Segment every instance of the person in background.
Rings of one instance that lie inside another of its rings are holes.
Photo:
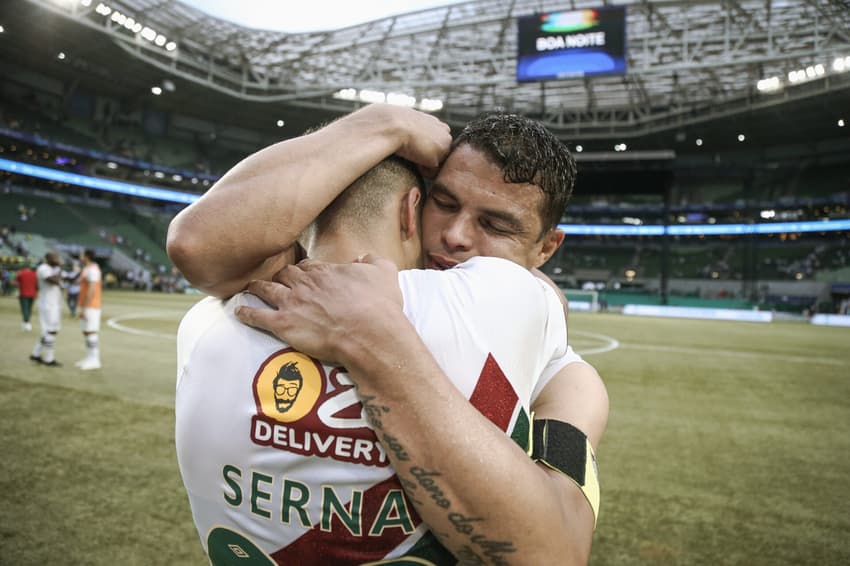
[[[99,333],[102,302],[102,279],[100,267],[95,260],[95,251],[87,248],[80,256],[83,267],[80,277],[80,288],[78,304],[80,311],[81,327],[85,343],[86,357],[75,364],[79,368],[83,370],[101,369],[99,346]]]
[[[29,358],[46,366],[57,367],[63,365],[55,359],[55,341],[61,326],[62,295],[61,264],[58,253],[51,251],[46,254],[42,263],[38,265],[36,272],[39,295],[37,304],[40,329],[40,337]]]
[[[76,317],[77,306],[80,289],[80,278],[81,272],[80,263],[74,259],[70,271],[63,271],[63,280],[67,283],[66,296],[66,301],[72,318]]]
[[[33,304],[38,292],[37,279],[36,273],[32,269],[28,264],[17,272],[15,279],[15,283],[18,289],[18,296],[22,320],[22,329],[28,332],[32,330],[32,326],[30,320]]]

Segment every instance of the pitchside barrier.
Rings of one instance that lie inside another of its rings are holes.
[[[846,315],[824,314],[817,314],[811,318],[811,323],[816,325],[837,326],[843,326],[850,327],[850,316]]]
[[[594,290],[568,289],[561,289],[568,300],[570,311],[596,312],[599,310],[598,292]]]
[[[626,305],[623,309],[623,314],[627,315],[684,318],[694,319],[725,320],[752,322],[773,322],[773,313],[768,311],[693,307],[659,306],[653,305]]]

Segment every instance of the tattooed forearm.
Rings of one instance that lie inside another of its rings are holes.
[[[485,563],[484,559],[476,553],[473,549],[468,546],[464,546],[457,554],[456,557],[458,560],[458,566],[473,566],[484,565]]]
[[[438,486],[434,478],[440,476],[440,473],[423,469],[419,467],[412,467],[409,472],[417,479],[420,486],[424,488],[429,494],[432,500],[439,506],[445,509],[449,508],[451,504],[443,492]]]
[[[480,534],[471,536],[471,541],[482,548],[484,555],[490,559],[492,564],[499,566],[508,566],[509,562],[502,555],[516,552],[516,549],[511,541],[497,541],[489,539]]]
[[[447,516],[457,532],[466,535],[470,535],[474,532],[474,528],[471,523],[484,520],[481,518],[474,518],[466,517],[460,513],[452,512]]]
[[[457,532],[467,536],[471,542],[480,547],[486,557],[490,559],[491,563],[499,565],[507,565],[508,563],[501,555],[515,552],[516,550],[512,543],[508,541],[497,541],[491,540],[480,534],[476,534],[473,523],[483,521],[483,518],[473,517],[467,517],[460,513],[456,512],[451,512],[448,517]],[[472,552],[472,549],[467,546],[465,549]],[[479,555],[475,553],[475,557],[480,559]]]
[[[361,402],[365,416],[375,430],[383,430],[383,424],[381,418],[383,415],[390,412],[389,407],[375,403],[376,396],[361,396]]]
[[[410,500],[420,509],[425,506],[423,501],[416,496],[424,493],[439,507],[449,512],[446,517],[457,534],[462,536],[467,542],[459,549],[454,550],[460,566],[472,566],[491,564],[498,566],[508,566],[507,555],[517,552],[513,542],[493,540],[476,531],[476,527],[481,531],[485,519],[481,517],[469,517],[452,509],[452,503],[439,484],[444,474],[438,471],[417,466],[408,467],[402,464],[414,460],[399,438],[390,434],[384,430],[383,418],[391,412],[389,407],[378,403],[375,396],[363,395],[361,399],[364,414],[375,431],[395,468],[401,485]],[[439,532],[432,528],[432,532],[445,544],[452,538],[444,532]]]
[[[392,451],[398,461],[407,461],[411,459],[404,448],[396,438],[387,433],[383,433],[381,437],[381,443],[386,451]]]

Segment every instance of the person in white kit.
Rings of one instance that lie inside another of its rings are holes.
[[[178,334],[178,379],[176,403],[176,444],[179,464],[198,532],[212,564],[219,566],[252,559],[251,564],[359,564],[403,556],[423,564],[453,564],[456,560],[427,529],[404,492],[384,450],[394,450],[391,439],[377,437],[365,414],[375,408],[362,404],[344,368],[332,362],[318,362],[268,334],[241,324],[233,313],[239,305],[263,306],[257,298],[242,292],[225,302],[210,297],[201,301],[182,319]],[[565,355],[566,327],[561,304],[553,291],[524,268],[506,260],[479,257],[447,271],[406,270],[397,275],[404,312],[454,385],[475,407],[526,450],[530,439],[530,401],[538,380],[550,360]],[[366,252],[379,253],[403,269],[421,266],[421,246],[418,231],[419,188],[414,171],[393,157],[370,171],[328,207],[301,241],[309,256],[333,262],[348,262]],[[356,263],[354,269],[375,267]]]
[[[102,307],[102,275],[100,267],[95,259],[96,255],[94,249],[85,249],[80,256],[83,267],[79,280],[80,290],[78,298],[78,306],[80,314],[80,321],[86,352],[86,357],[74,364],[82,370],[95,370],[101,368],[99,341],[99,335]]]
[[[576,168],[567,148],[539,123],[519,116],[496,113],[470,122],[453,142],[448,125],[425,113],[386,104],[368,105],[310,134],[273,144],[240,161],[197,201],[180,212],[169,226],[167,247],[170,258],[192,284],[210,295],[226,299],[245,288],[280,310],[241,308],[236,313],[242,322],[263,329],[321,359],[343,359],[360,393],[384,404],[383,430],[407,450],[388,453],[423,519],[458,558],[468,563],[498,563],[504,559],[526,563],[585,564],[589,557],[599,504],[594,457],[608,420],[608,396],[599,374],[568,347],[564,364],[543,372],[533,398],[533,449],[529,457],[517,457],[517,446],[455,390],[441,370],[425,363],[432,357],[401,310],[389,317],[358,306],[397,294],[397,281],[375,281],[347,265],[293,264],[301,258],[296,242],[307,225],[353,181],[386,156],[396,154],[414,161],[429,176],[437,173],[420,216],[425,267],[444,271],[475,256],[503,257],[535,272],[558,248],[565,235],[556,227],[574,185]],[[416,476],[415,471],[438,454],[440,478]],[[488,483],[468,471],[469,460],[488,466]],[[394,380],[397,366],[417,371],[418,379]],[[339,344],[337,356],[316,345]],[[286,276],[287,293],[271,282]],[[477,522],[457,522],[460,511]],[[453,398],[451,412],[442,401]],[[447,497],[430,497],[439,490]],[[538,522],[541,528],[525,528]]]
[[[36,273],[39,292],[37,306],[40,329],[40,337],[32,351],[30,359],[50,367],[58,367],[63,365],[55,359],[55,343],[57,335],[61,328],[61,313],[63,298],[61,283],[61,262],[58,253],[50,251],[46,254],[42,263],[37,266]]]

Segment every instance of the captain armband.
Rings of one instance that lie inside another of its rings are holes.
[[[584,433],[571,424],[553,419],[534,419],[533,424],[529,455],[535,461],[563,474],[572,480],[581,490],[591,507],[594,515],[594,529],[598,515],[600,502],[600,491],[597,465],[591,444]]]

